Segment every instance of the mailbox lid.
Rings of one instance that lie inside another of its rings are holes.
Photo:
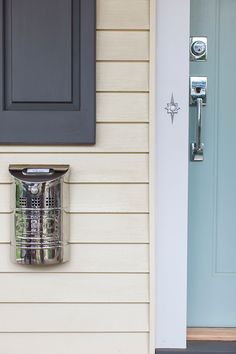
[[[38,182],[36,183],[43,182],[54,181],[63,177],[64,181],[66,182],[68,181],[69,169],[69,165],[29,165],[20,164],[16,165],[9,165],[9,172],[12,176],[13,178],[26,182],[31,183]]]

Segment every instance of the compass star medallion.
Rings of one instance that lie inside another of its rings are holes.
[[[170,103],[167,103],[167,106],[164,108],[167,110],[167,114],[170,114],[171,116],[171,121],[173,125],[174,119],[174,115],[177,114],[180,109],[178,105],[179,104],[175,102],[174,99],[173,93],[172,92],[171,99]]]

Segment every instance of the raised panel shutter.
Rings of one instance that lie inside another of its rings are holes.
[[[1,66],[0,75],[0,144],[95,144],[95,45],[96,41],[95,32],[95,6],[96,0],[0,0],[2,21],[0,41],[0,62]]]

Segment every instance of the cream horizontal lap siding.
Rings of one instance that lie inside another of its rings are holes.
[[[151,286],[153,277],[150,273],[151,262],[150,239],[150,207],[149,184],[150,175],[149,132],[150,104],[149,100],[150,18],[150,0],[97,0],[97,142],[95,146],[0,146],[0,153],[0,303],[0,353],[11,354],[22,351],[26,354],[96,354],[149,354],[154,353],[150,345],[153,334],[152,315],[150,309],[152,305]],[[10,218],[10,203],[9,198],[10,180],[7,167],[10,163],[37,164],[70,164],[71,168],[70,182],[71,260],[67,264],[43,269],[17,266],[9,261]]]

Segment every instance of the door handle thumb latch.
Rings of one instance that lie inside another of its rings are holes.
[[[202,134],[203,108],[206,104],[207,92],[207,77],[190,77],[190,106],[196,106],[197,110],[196,115],[196,125],[195,142],[190,143],[190,157],[191,161],[204,161],[204,145],[202,141]]]

